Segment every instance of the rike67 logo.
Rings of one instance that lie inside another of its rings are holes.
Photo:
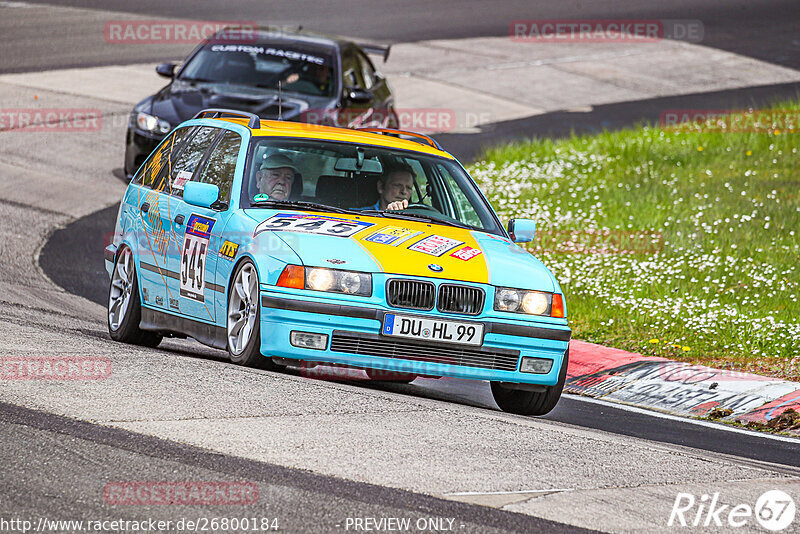
[[[752,525],[754,519],[763,528],[774,532],[783,531],[793,524],[796,512],[796,506],[791,496],[780,490],[771,490],[762,494],[756,501],[754,506],[747,504],[732,505],[720,502],[720,493],[704,494],[698,498],[692,494],[679,492],[673,505],[667,525],[680,527],[717,528],[724,530]]]

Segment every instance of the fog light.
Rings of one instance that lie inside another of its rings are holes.
[[[553,360],[547,359],[527,357],[523,357],[520,369],[521,372],[539,374],[546,374],[550,372],[553,364]]]
[[[320,334],[292,331],[290,332],[290,344],[296,347],[320,350],[325,350],[327,346],[328,335],[324,334]]]

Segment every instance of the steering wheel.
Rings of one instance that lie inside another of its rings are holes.
[[[410,204],[404,209],[412,209],[416,208],[419,209],[423,209],[435,211],[439,212],[438,211],[437,209],[431,206],[421,203],[413,203],[415,204]]]

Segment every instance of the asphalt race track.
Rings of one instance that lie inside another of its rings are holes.
[[[730,432],[715,425],[705,427],[679,420],[663,420],[650,415],[618,409],[609,403],[599,406],[566,394],[555,410],[544,417],[559,422],[710,451],[791,466],[800,467],[800,456],[795,442],[770,440],[751,433],[737,435],[735,439],[731,439]],[[103,268],[102,250],[92,245],[102,241],[107,228],[113,227],[118,209],[118,204],[74,222],[54,233],[40,252],[40,266],[54,282],[71,293],[82,296],[100,305],[106,305],[107,289],[104,284],[107,275]],[[436,380],[418,380],[412,385],[407,386],[368,384],[369,387],[414,394],[447,401],[467,403],[494,409],[493,401],[487,397],[485,385],[456,379],[458,391],[455,395]],[[75,270],[63,269],[65,262],[77,265]]]
[[[419,379],[408,385],[312,380],[296,372],[275,373],[232,366],[222,353],[190,341],[166,340],[157,350],[118,345],[107,338],[105,313],[108,279],[101,260],[105,235],[111,231],[125,182],[120,172],[127,101],[101,98],[0,78],[0,108],[44,107],[96,107],[109,119],[99,131],[79,134],[0,131],[0,214],[5,222],[0,239],[0,341],[7,356],[93,355],[112,358],[113,373],[107,380],[82,383],[53,383],[0,380],[1,462],[0,518],[93,520],[118,518],[131,520],[218,517],[278,518],[281,532],[335,532],[352,530],[353,518],[408,518],[435,526],[427,531],[489,532],[674,531],[666,525],[677,493],[721,494],[722,503],[754,503],[763,492],[778,488],[800,497],[800,447],[798,441],[629,409],[569,395],[545,418],[528,418],[499,413],[484,382]],[[799,7],[796,2],[647,2],[541,3],[534,13],[529,2],[394,2],[388,14],[385,2],[238,2],[232,16],[230,6],[214,2],[88,1],[0,2],[0,73],[26,73],[73,67],[132,66],[183,57],[186,45],[111,46],[97,39],[97,28],[113,19],[174,17],[245,20],[283,24],[301,23],[308,28],[394,43],[431,40],[505,37],[510,20],[541,18],[699,19],[706,26],[703,46],[793,72],[800,67]],[[759,105],[798,94],[799,81],[753,80],[749,85],[598,104],[587,110],[557,109],[485,125],[478,131],[447,133],[436,138],[467,162],[484,146],[508,139],[615,128],[657,118],[663,108],[720,108]],[[258,502],[248,506],[118,506],[103,498],[104,486],[115,481],[247,481],[258,486]],[[740,531],[764,531],[753,521]],[[77,69],[71,83],[84,84]]]

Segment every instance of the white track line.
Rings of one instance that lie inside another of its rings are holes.
[[[592,403],[645,415],[674,421],[678,421],[719,430],[762,438],[791,443],[800,444],[800,438],[796,438],[753,431],[714,422],[673,415],[620,403],[606,401],[589,397],[571,394],[565,394],[571,399]]]
[[[467,492],[445,493],[446,496],[469,496],[492,495],[512,495],[519,494],[542,493],[567,492],[574,491],[573,487],[568,489],[551,489],[529,490],[502,491],[482,492]]]

